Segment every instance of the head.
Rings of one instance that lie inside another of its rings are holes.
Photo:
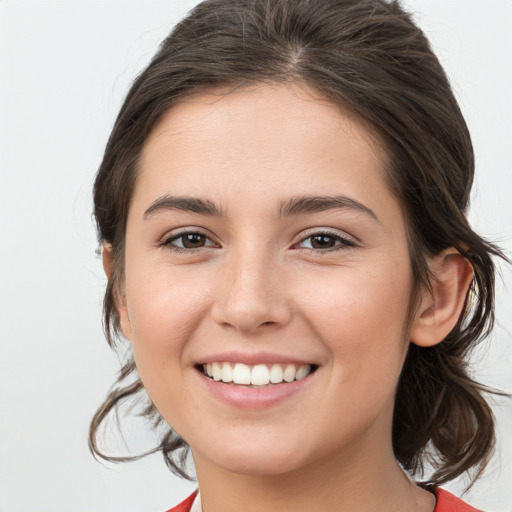
[[[490,454],[494,439],[492,414],[482,395],[483,387],[471,380],[466,371],[468,353],[492,326],[494,270],[491,256],[500,253],[471,230],[466,215],[475,166],[470,136],[447,79],[426,38],[397,3],[378,0],[341,1],[275,0],[206,0],[177,25],[129,91],[113,130],[96,180],[94,192],[95,214],[109,280],[104,303],[106,334],[111,345],[130,328],[122,323],[126,296],[127,230],[152,149],[158,153],[158,133],[183,124],[189,129],[192,110],[200,108],[205,120],[215,120],[216,108],[231,108],[236,122],[242,112],[249,113],[247,99],[263,108],[265,99],[275,106],[290,104],[289,112],[301,105],[305,122],[323,115],[332,120],[337,114],[345,121],[339,135],[359,141],[374,164],[382,197],[396,205],[404,238],[405,269],[402,273],[405,300],[398,316],[405,343],[396,358],[397,365],[392,414],[392,446],[396,457],[409,471],[420,471],[427,459],[435,465],[434,482],[443,483],[472,468],[482,469]],[[92,422],[91,445],[96,452],[95,434],[99,424],[120,401],[144,389],[140,380],[124,386],[125,378],[138,372],[133,358],[124,365],[118,384]],[[461,274],[462,298],[441,328],[431,320],[442,313],[442,272]],[[175,456],[187,443],[171,429],[159,445],[172,469],[183,472]],[[198,175],[195,180],[214,191],[219,184]],[[160,415],[151,403],[145,412],[159,421]]]

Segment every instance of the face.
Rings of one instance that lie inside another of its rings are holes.
[[[132,344],[138,372],[151,399],[167,422],[191,445],[195,461],[240,473],[263,474],[285,473],[333,458],[356,461],[363,454],[390,447],[394,393],[409,342],[403,333],[412,289],[412,279],[403,214],[399,203],[386,184],[384,168],[386,158],[377,141],[359,121],[305,88],[263,85],[225,94],[197,95],[172,108],[155,127],[143,150],[126,229],[125,271],[119,307],[123,332]]]

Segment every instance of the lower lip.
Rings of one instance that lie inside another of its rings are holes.
[[[257,388],[241,385],[227,384],[221,381],[216,381],[206,376],[197,369],[197,373],[202,383],[213,396],[222,402],[235,407],[243,409],[264,409],[270,407],[286,400],[302,392],[307,386],[311,384],[318,370],[299,380],[288,383],[284,382],[279,384]]]

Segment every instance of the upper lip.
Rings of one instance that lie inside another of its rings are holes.
[[[300,365],[315,364],[312,361],[283,354],[268,352],[261,352],[247,353],[236,351],[228,351],[205,356],[199,359],[198,358],[198,363],[205,364],[216,362],[242,363],[247,365],[266,364],[291,364]]]

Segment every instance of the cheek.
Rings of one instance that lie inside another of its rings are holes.
[[[402,334],[410,293],[409,273],[378,272],[376,268],[365,272],[345,268],[341,269],[336,279],[331,275],[328,287],[304,294],[308,303],[302,309],[308,312],[308,323],[314,330],[316,338],[320,339],[331,355],[330,367],[331,377],[329,386],[325,392],[325,401],[319,401],[315,413],[319,426],[326,434],[326,438],[335,439],[342,443],[362,430],[378,416],[389,418],[384,423],[390,425],[396,387],[406,354],[408,343]]]
[[[201,274],[188,271],[169,272],[169,269],[155,267],[142,271],[136,268],[129,274],[127,268],[127,315],[129,319],[131,334],[130,338],[138,371],[148,391],[165,386],[165,374],[170,375],[180,370],[186,353],[185,348],[197,327],[207,313],[211,294]]]
[[[333,363],[342,374],[343,381],[359,382],[363,379],[374,382],[385,377],[398,378],[408,344],[404,336],[404,327],[409,304],[412,278],[407,260],[401,265],[391,258],[387,262],[384,256],[379,263],[363,269],[357,265],[336,269],[324,277],[316,275],[316,285],[306,287],[296,295],[303,297],[303,303],[300,309],[306,312],[309,324],[333,355]]]

